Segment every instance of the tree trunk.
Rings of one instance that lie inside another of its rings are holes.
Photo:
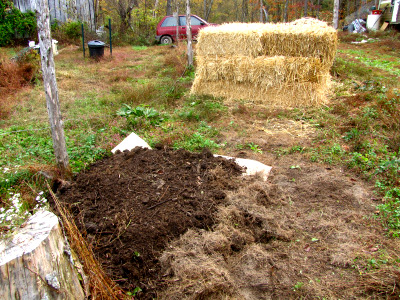
[[[317,9],[317,13],[316,18],[319,19],[320,7],[320,0],[318,0]]]
[[[73,262],[70,249],[63,235],[56,216],[52,213],[48,211],[39,211],[27,221],[25,227],[18,229],[11,239],[1,241],[0,246],[0,299],[6,300],[11,299],[37,300],[44,299],[54,300],[55,299],[85,299],[85,297],[76,272],[73,266]]]
[[[187,44],[187,52],[188,62],[188,66],[190,69],[193,65],[193,57],[192,38],[191,19],[190,4],[190,0],[187,0],[186,3],[186,24]]]
[[[159,0],[155,0],[154,8],[153,13],[153,18],[156,18],[157,14],[158,4],[159,6]]]
[[[260,0],[260,9],[259,22],[262,23],[263,23],[263,2],[264,1]]]
[[[248,20],[248,0],[243,0],[242,3],[242,22],[247,22]]]
[[[308,9],[308,0],[304,0],[304,17],[307,17]]]
[[[204,0],[203,3],[204,9],[203,7],[204,11],[204,20],[208,21],[212,8],[214,0],[210,0],[209,2],[206,0]]]
[[[60,169],[62,177],[70,177],[69,161],[67,152],[62,119],[59,102],[55,72],[55,68],[52,45],[52,40],[50,30],[50,16],[47,1],[41,0],[37,0],[36,5],[37,28],[38,32],[40,51],[43,81],[46,97],[47,108],[53,141],[53,146],[57,164]]]
[[[340,0],[334,0],[334,4],[333,17],[333,25],[334,29],[337,29],[338,27],[339,8]]]
[[[267,6],[268,7],[263,7],[264,17],[265,15],[265,21],[266,23],[269,22],[269,17],[268,13],[269,7]]]
[[[172,0],[167,0],[166,9],[166,15],[172,15]]]
[[[239,7],[238,0],[234,0],[235,12],[235,21],[239,21]]]
[[[359,6],[360,8],[359,1],[357,0],[355,0],[355,19],[358,19],[359,17],[359,10],[358,12]]]
[[[176,45],[178,45],[179,41],[179,24],[180,26],[179,21],[180,21],[179,18],[179,4],[177,0],[176,3],[176,12],[175,10],[174,15],[176,19]]]
[[[288,20],[288,8],[289,0],[287,0],[285,1],[284,14],[284,22],[287,22]]]

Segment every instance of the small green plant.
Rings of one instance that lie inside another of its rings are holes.
[[[190,151],[199,151],[205,148],[212,150],[220,148],[221,146],[212,140],[206,137],[200,133],[197,132],[180,141],[176,141],[173,145],[173,148],[176,149],[183,148]]]
[[[258,145],[253,143],[253,142],[249,143],[245,145],[250,148],[253,152],[262,154],[263,152],[259,147]]]
[[[164,121],[164,117],[156,110],[145,105],[140,105],[135,108],[133,108],[126,104],[123,104],[123,106],[117,113],[118,116],[126,117],[130,125],[134,127],[138,127],[138,125],[149,126],[154,126],[158,125]]]
[[[380,212],[382,221],[385,223],[389,230],[390,235],[394,237],[400,237],[400,188],[394,186],[394,188],[387,190],[384,197],[385,203],[381,204],[377,206]]]
[[[136,287],[132,292],[127,292],[128,297],[129,296],[134,296],[132,297],[136,296],[139,292],[142,292],[142,289],[140,287]]]
[[[304,285],[304,283],[302,282],[297,282],[293,287],[293,291],[297,291],[301,289]]]

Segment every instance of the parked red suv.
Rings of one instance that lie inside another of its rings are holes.
[[[159,23],[157,26],[156,35],[156,41],[162,44],[170,44],[175,42],[176,36],[177,26],[176,21],[177,21],[176,17],[172,16],[165,16]],[[214,25],[207,22],[196,15],[191,15],[191,23],[192,33],[193,39],[195,39],[200,29],[207,26]],[[179,24],[178,28],[179,32],[179,39],[187,39],[186,32],[186,15],[179,15]]]

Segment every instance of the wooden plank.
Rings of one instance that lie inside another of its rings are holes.
[[[389,23],[390,22],[384,22],[380,29],[380,31],[383,31],[388,27]]]

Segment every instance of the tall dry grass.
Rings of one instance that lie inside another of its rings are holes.
[[[24,87],[32,84],[38,76],[40,68],[40,58],[38,54],[32,50],[24,52],[15,59],[10,59],[4,56],[5,55],[0,56],[0,93],[3,97],[0,97],[0,119],[1,119],[7,116],[12,108],[17,102],[19,99],[11,96]]]

